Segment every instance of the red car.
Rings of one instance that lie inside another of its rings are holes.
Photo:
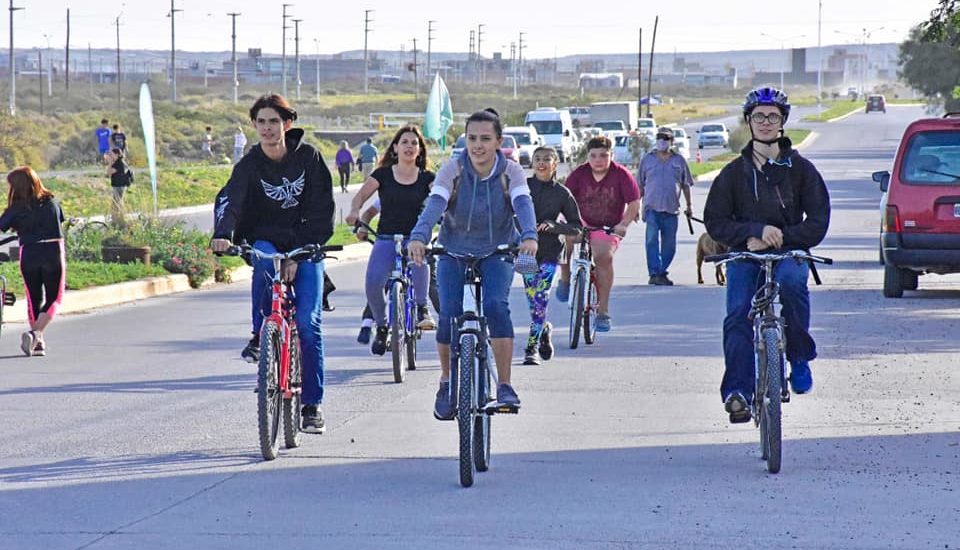
[[[502,137],[501,146],[501,150],[505,156],[507,158],[519,163],[519,159],[520,151],[513,136],[504,134]]]
[[[887,297],[897,298],[902,296],[904,290],[917,290],[919,275],[931,273],[941,274],[960,273],[960,113],[947,113],[943,118],[918,120],[910,124],[904,132],[895,159],[892,172],[882,171],[873,173],[873,180],[878,182],[884,194],[881,201],[881,226],[880,253],[884,268],[883,294]]]
[[[869,95],[866,101],[865,112],[869,113],[872,111],[880,111],[884,113],[886,112],[885,96],[881,95]]]

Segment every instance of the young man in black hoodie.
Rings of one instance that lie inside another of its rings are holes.
[[[310,243],[323,244],[333,235],[333,218],[335,207],[332,192],[332,177],[318,150],[303,141],[304,130],[291,128],[298,114],[281,95],[269,94],[260,97],[249,110],[260,141],[235,166],[227,184],[218,196],[215,206],[215,227],[211,247],[214,252],[224,251],[236,240],[245,239],[263,253],[285,252]],[[302,430],[321,434],[325,428],[322,412],[324,358],[321,325],[323,285],[323,263],[310,261],[287,262],[281,267],[284,280],[295,282],[297,325],[301,341],[302,373]],[[261,300],[273,270],[271,261],[256,260],[252,284],[253,333],[256,340],[262,320],[260,309]]]
[[[761,87],[750,92],[743,107],[743,116],[750,129],[752,138],[739,157],[726,165],[711,186],[704,212],[705,225],[711,238],[737,251],[810,250],[822,241],[827,231],[830,215],[829,195],[823,179],[812,163],[793,150],[790,140],[782,134],[790,112],[787,95],[775,88]],[[727,264],[726,311],[723,328],[723,342],[726,368],[721,385],[721,394],[731,422],[748,422],[751,418],[750,404],[753,397],[755,363],[751,322],[748,317],[752,298],[761,281],[759,265],[751,262],[732,262]],[[791,365],[790,382],[794,393],[809,393],[813,382],[809,364],[816,356],[815,343],[809,333],[810,305],[807,283],[809,268],[806,262],[785,261],[778,264],[774,276],[781,287],[782,314],[786,322],[786,356]]]

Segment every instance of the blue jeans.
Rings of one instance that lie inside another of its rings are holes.
[[[322,333],[322,309],[323,275],[324,266],[322,262],[300,261],[298,265],[294,286],[296,314],[296,321],[301,343],[302,373],[302,404],[307,405],[316,405],[322,403],[323,393],[324,360]],[[253,266],[252,290],[252,307],[253,331],[258,335],[264,316],[264,310],[269,314],[270,306],[269,284],[274,273],[272,260],[256,259]],[[254,242],[254,248],[263,253],[272,254],[278,252],[273,244],[262,240]]]
[[[482,278],[483,313],[486,318],[490,338],[514,338],[514,332],[509,310],[509,293],[514,274],[512,258],[500,255],[494,255],[484,259],[477,264]],[[452,321],[463,313],[463,297],[466,263],[450,256],[440,256],[437,262],[437,274],[440,308],[437,332],[437,342],[441,344],[451,344]]]
[[[650,277],[667,275],[669,267],[675,255],[676,250],[678,223],[678,215],[650,210],[646,210],[645,215],[646,230],[645,237],[645,243],[648,272]]]
[[[374,319],[379,326],[386,326],[386,303],[384,295],[384,288],[395,266],[395,245],[392,237],[388,239],[380,239],[376,240],[368,260],[365,284],[365,291],[368,303]],[[420,267],[411,262],[410,267],[413,289],[413,295],[417,305],[423,306],[427,303],[429,283],[429,266],[425,263]],[[405,239],[404,246],[409,241]]]
[[[723,343],[725,359],[725,370],[721,386],[721,399],[737,390],[750,399],[754,392],[755,378],[755,353],[753,339],[753,323],[748,317],[752,297],[763,282],[760,265],[747,261],[726,263],[726,315],[723,326]],[[810,317],[810,303],[807,282],[809,268],[807,263],[784,259],[775,267],[774,278],[780,285],[781,316],[785,319],[786,357],[789,361],[810,361],[816,357],[816,345],[809,333]]]

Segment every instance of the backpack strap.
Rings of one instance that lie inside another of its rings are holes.
[[[500,181],[505,203],[508,208],[512,209],[512,203],[509,188],[509,181],[505,171],[500,176]],[[447,204],[447,211],[454,207],[458,195],[460,179],[461,178],[459,174],[453,178],[451,194]]]

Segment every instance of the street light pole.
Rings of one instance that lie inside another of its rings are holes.
[[[370,24],[372,21],[369,15],[375,10],[364,10],[365,15],[364,32],[364,94],[369,94],[368,55],[368,37],[370,30]]]
[[[293,5],[292,4],[286,3],[282,5],[282,66],[281,68],[282,92],[285,97],[287,96],[287,79],[286,56],[286,33],[287,27],[286,22],[288,18],[293,16],[287,15],[287,8]]]
[[[821,40],[822,18],[822,0],[819,0],[818,5],[818,16],[817,39],[818,56],[817,85],[817,95],[818,117],[822,115],[822,47]]]
[[[296,78],[296,95],[298,102],[301,98],[301,87],[302,83],[301,78],[299,48],[299,25],[304,19],[293,19],[295,26],[295,56]]]
[[[175,0],[171,0],[171,6],[169,14],[168,14],[171,20],[171,63],[170,67],[171,89],[171,99],[173,103],[177,102],[176,64],[175,49],[175,14],[183,10],[175,9]]]
[[[238,64],[236,54],[236,17],[242,14],[238,12],[231,12],[231,13],[226,14],[232,18],[232,32],[231,36],[232,40],[232,59],[231,57],[233,68],[233,102],[236,106],[238,102],[238,90],[239,86],[238,75]]]
[[[16,74],[14,54],[14,27],[13,18],[14,12],[25,8],[13,6],[13,0],[9,1],[9,20],[10,36],[9,56],[10,86],[9,111],[11,116],[15,116],[16,112]]]

